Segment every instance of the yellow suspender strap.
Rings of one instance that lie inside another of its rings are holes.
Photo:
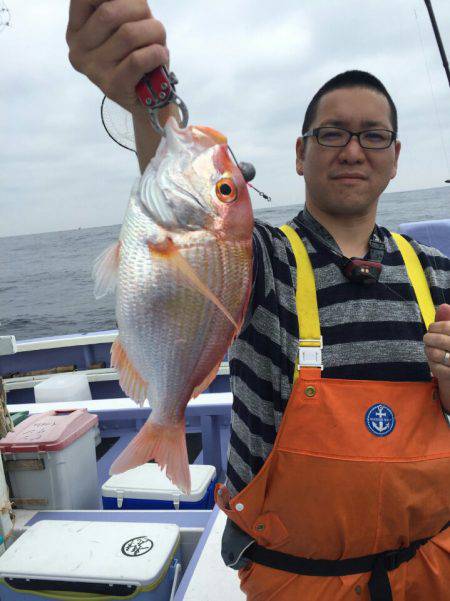
[[[322,347],[322,341],[314,275],[313,269],[304,243],[294,229],[287,225],[279,227],[287,237],[291,245],[295,258],[297,271],[296,294],[296,303],[300,334],[299,347]],[[411,244],[399,234],[391,233],[402,255],[409,279],[413,287],[422,317],[428,331],[430,323],[434,322],[435,316],[435,308],[423,268]],[[298,353],[297,355],[294,376],[294,383],[298,376]]]
[[[294,229],[287,225],[284,225],[280,228],[287,237],[291,245],[295,258],[297,271],[296,294],[296,303],[299,325],[299,347],[322,347],[322,341],[318,308],[315,282],[313,269],[306,249],[303,242]],[[298,353],[297,355],[294,374],[294,383],[298,376]]]
[[[435,308],[423,268],[417,255],[410,243],[398,233],[391,233],[401,253],[407,272],[410,281],[413,287],[418,304],[427,330],[428,330],[430,323],[434,322],[435,318]]]

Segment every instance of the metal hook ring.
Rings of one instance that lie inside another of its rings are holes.
[[[173,93],[170,102],[174,103],[179,108],[181,115],[181,120],[180,127],[184,128],[187,126],[189,118],[189,112],[187,107],[180,97]],[[159,109],[149,110],[150,119],[154,128],[161,136],[165,136],[165,132],[159,121],[158,113]]]

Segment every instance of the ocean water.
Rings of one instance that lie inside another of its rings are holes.
[[[117,239],[120,225],[76,230],[0,238],[0,335],[15,335],[17,340],[112,329],[117,327],[114,314],[114,298],[111,294],[98,300],[94,299],[91,272],[93,261],[106,247]],[[380,199],[377,223],[394,230],[400,223],[450,217],[450,186],[423,190],[384,194]],[[268,203],[267,208],[255,211],[257,217],[274,225],[280,225],[290,220],[302,207],[298,205],[272,207]]]

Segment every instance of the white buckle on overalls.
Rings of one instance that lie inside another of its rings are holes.
[[[323,342],[323,337],[321,336],[319,340],[317,339],[299,339],[299,356],[298,369],[301,369],[301,367],[319,367],[323,370],[322,356]],[[312,342],[319,342],[321,346],[300,346],[301,343],[310,343]]]

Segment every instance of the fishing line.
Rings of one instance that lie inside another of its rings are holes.
[[[258,194],[269,202],[271,202],[271,197],[258,189],[256,187],[249,183],[247,183],[248,186],[255,190]]]
[[[438,109],[431,77],[427,59],[426,57],[423,38],[419,22],[418,15],[415,8],[413,8],[416,20],[417,27],[419,32],[419,36],[425,65],[429,82],[434,108],[442,145],[447,168],[447,172],[450,172],[450,164],[448,155],[444,140],[443,133],[443,128],[440,119]]]
[[[103,98],[100,109],[101,119],[104,128],[110,138],[120,146],[124,148],[137,154],[136,150],[125,145],[120,142],[111,134],[106,125],[103,112],[104,110],[104,106],[107,96],[106,98],[106,94]]]
[[[440,119],[436,100],[430,72],[426,56],[423,38],[416,9],[414,8],[414,12],[422,50],[423,57],[427,73],[434,107],[435,115],[438,126],[442,146],[448,173],[450,171],[450,164],[443,136],[443,128]],[[428,222],[426,226],[427,235],[431,246],[431,232]],[[432,254],[432,260],[435,270],[438,271],[436,257]],[[441,291],[444,305],[446,302],[443,287]]]
[[[229,150],[237,166],[239,167],[239,164],[230,146],[228,144],[227,147],[228,145],[228,150]]]
[[[255,190],[258,194],[269,202],[271,202],[271,197],[255,187],[254,185],[250,184],[250,179],[253,179],[255,172],[253,165],[238,162],[237,159],[229,145],[227,145],[228,149],[232,156],[237,166],[240,170],[248,186]],[[250,166],[252,169],[252,173],[249,180],[248,178],[248,174],[245,173],[244,166]]]

